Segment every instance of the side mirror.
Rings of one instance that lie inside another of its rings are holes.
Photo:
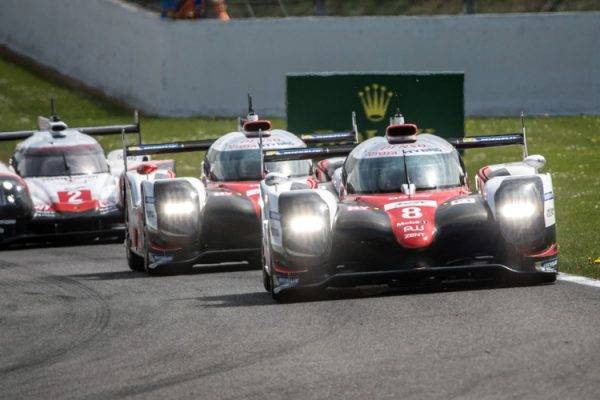
[[[271,186],[276,185],[286,180],[287,180],[288,176],[284,174],[277,172],[270,172],[265,176],[264,180],[266,185]]]
[[[544,167],[546,163],[544,156],[540,155],[529,155],[524,159],[524,163],[529,166],[533,168],[537,171]]]
[[[408,184],[402,184],[401,189],[403,194],[408,195],[413,195],[416,191],[416,187],[415,185],[411,183],[410,185]]]

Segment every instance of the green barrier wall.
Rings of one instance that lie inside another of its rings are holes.
[[[287,74],[287,118],[288,130],[297,134],[321,131],[337,131],[350,130],[351,112],[356,111],[359,130],[363,138],[383,133],[398,105],[407,122],[417,123],[422,132],[434,133],[443,137],[453,137],[464,136],[464,73],[410,73],[388,74],[334,74]]]

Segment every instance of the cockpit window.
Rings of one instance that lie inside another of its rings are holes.
[[[390,193],[401,192],[402,185],[407,183],[403,157],[356,158],[351,155],[346,162],[345,167],[347,188],[349,193]],[[416,185],[416,190],[426,190],[446,188],[460,186],[463,171],[457,152],[405,156],[410,182]]]
[[[82,175],[105,173],[109,171],[107,163],[104,154],[101,150],[85,148],[84,149],[72,148],[68,148],[63,151],[59,151],[27,153],[20,159],[17,166],[19,174],[24,177],[44,177],[59,176]]]
[[[256,149],[231,151],[222,151],[211,149],[207,154],[205,162],[208,168],[207,174],[212,181],[255,181],[263,179],[260,169],[260,152]],[[264,164],[266,172],[279,172],[291,177],[306,176],[310,174],[311,162],[307,160],[300,160],[296,161],[268,162]]]

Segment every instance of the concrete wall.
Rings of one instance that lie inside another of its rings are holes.
[[[514,115],[523,109],[530,114],[557,114],[600,113],[600,13],[536,14],[415,17],[303,18],[240,20],[223,23],[211,20],[191,21],[161,20],[158,15],[112,0],[1,0],[0,5],[0,43],[20,53],[145,111],[165,115],[237,115],[245,110],[245,93],[254,94],[256,108],[264,114],[285,115],[285,75],[290,72],[355,71],[465,71],[465,109],[469,115]]]

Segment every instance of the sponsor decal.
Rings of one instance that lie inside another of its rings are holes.
[[[396,157],[418,155],[440,153],[444,152],[441,148],[427,145],[422,143],[405,143],[403,144],[397,144],[387,145],[372,151],[367,151],[364,156],[366,158],[391,157]]]
[[[16,219],[0,219],[0,225],[12,225],[16,224]]]
[[[555,209],[551,207],[546,210],[546,217],[550,218],[554,216],[555,214]]]
[[[273,211],[269,211],[269,218],[275,220],[279,221],[280,219],[280,214],[277,212]]]
[[[145,196],[144,197],[144,202],[147,204],[154,204],[154,197],[152,196],[147,195]]]
[[[397,227],[401,228],[407,225],[416,225],[420,224],[423,225],[428,224],[428,221],[426,220],[419,221],[415,220],[410,220],[406,221],[402,221],[397,223]]]
[[[213,192],[212,195],[216,197],[232,196],[233,194],[232,192],[228,192],[222,191],[224,192]]]
[[[299,278],[296,276],[276,275],[276,279],[279,286],[288,287],[293,287],[298,285],[299,283]]]
[[[463,199],[458,199],[451,201],[451,205],[470,204],[474,204],[475,202],[475,198],[461,198]]]
[[[554,199],[553,192],[546,192],[544,195],[544,200],[547,201]]]
[[[370,207],[366,206],[348,206],[347,209],[349,211],[361,211],[370,210]]]
[[[302,141],[303,140],[308,140],[313,139],[315,138],[324,140],[328,139],[347,138],[345,137],[351,138],[355,137],[353,132],[347,133],[349,132],[338,132],[336,133],[314,134],[305,134],[301,136]]]
[[[437,202],[433,200],[413,200],[411,201],[405,201],[390,203],[384,205],[384,210],[387,211],[399,208],[408,207],[437,207]]]
[[[358,92],[358,96],[361,102],[365,114],[368,120],[373,122],[377,122],[381,121],[385,118],[390,101],[393,96],[393,92],[382,85],[375,83],[365,86],[362,90]]]
[[[257,189],[253,189],[246,191],[246,196],[248,197],[253,196],[260,195],[260,188],[255,188]]]
[[[548,260],[536,262],[535,264],[535,268],[537,271],[544,272],[557,272],[558,259],[557,258],[553,258]]]
[[[164,144],[156,144],[148,145],[136,146],[132,146],[128,148],[131,151],[137,151],[146,150],[151,151],[167,149],[176,149],[181,147],[181,144],[177,143],[166,143]]]
[[[417,224],[413,225],[407,225],[403,227],[403,231],[404,233],[418,231],[424,231],[425,229],[425,225],[422,225]]]
[[[410,233],[404,234],[404,238],[407,239],[418,237],[425,237],[425,233],[420,232],[418,233]]]
[[[502,135],[500,136],[486,136],[472,137],[468,137],[463,139],[463,143],[486,142],[495,142],[509,140],[516,140],[520,139],[520,136],[516,135]]]
[[[273,226],[270,227],[272,237],[280,238],[280,230],[277,228]]]
[[[150,259],[154,262],[165,263],[171,262],[173,260],[173,256],[169,256],[150,252],[148,254]]]

